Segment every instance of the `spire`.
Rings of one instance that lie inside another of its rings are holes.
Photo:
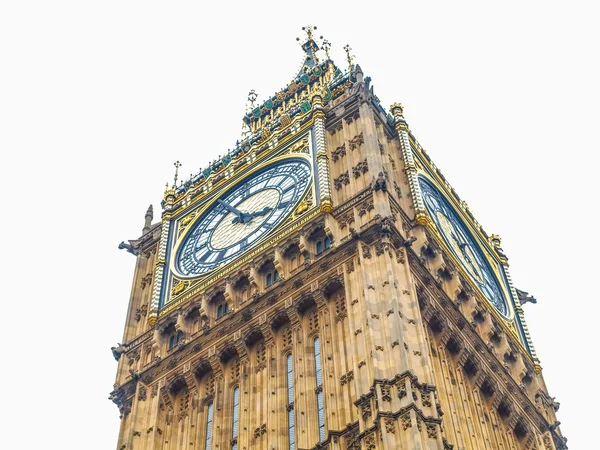
[[[181,166],[182,165],[178,159],[174,164],[175,168],[175,172],[174,179],[173,187],[175,188],[177,184],[178,176],[178,170]]]
[[[331,42],[321,36],[320,38],[322,41],[321,49],[325,51],[327,60],[329,61],[331,59],[330,56],[329,52],[331,48]]]
[[[319,49],[319,47],[313,38],[313,31],[317,31],[317,27],[315,25],[314,27],[309,25],[301,29],[306,33],[307,37],[305,42],[301,46],[305,53],[305,58],[298,74],[300,76],[320,63],[317,56],[316,53]],[[296,38],[297,41],[300,41],[300,38]]]
[[[351,70],[353,65],[354,64],[352,64],[355,57],[355,56],[350,53],[352,49],[351,48],[347,43],[343,48],[347,55],[347,59],[349,67],[349,70]]]
[[[142,233],[145,233],[150,230],[152,221],[153,219],[153,207],[154,206],[150,205],[147,210],[145,216],[145,224]]]

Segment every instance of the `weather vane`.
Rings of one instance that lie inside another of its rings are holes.
[[[178,159],[174,164],[176,170],[175,171],[174,182],[174,186],[176,186],[178,178],[178,170],[181,165],[182,165]]]
[[[326,55],[328,60],[330,60],[330,56],[329,51],[331,48],[331,44],[328,40],[323,38],[323,36],[320,36],[320,39],[322,39],[322,42],[321,49],[325,51]]]
[[[351,48],[348,44],[343,47],[347,55],[347,60],[349,64],[350,67],[352,67],[352,62],[354,58],[354,56],[350,54],[351,49],[352,50]]]
[[[318,27],[309,25],[305,27],[302,27],[302,30],[305,31],[305,32],[307,36],[307,41],[309,41],[313,39],[313,31],[316,31]],[[298,36],[295,40],[300,41],[300,39]]]

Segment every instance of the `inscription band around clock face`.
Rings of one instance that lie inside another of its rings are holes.
[[[182,276],[187,277],[204,275],[229,262],[248,250],[264,237],[269,234],[291,214],[309,188],[312,175],[310,163],[305,158],[287,158],[267,166],[258,172],[242,180],[213,203],[208,208],[193,225],[177,250],[175,269]]]
[[[494,307],[503,317],[508,318],[510,312],[506,298],[494,274],[477,243],[455,211],[441,193],[426,179],[420,176],[419,183],[424,199],[425,205],[437,229],[452,252],[464,269]]]

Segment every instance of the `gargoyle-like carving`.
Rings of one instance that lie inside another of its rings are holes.
[[[371,186],[376,192],[381,190],[383,193],[387,192],[387,178],[384,172],[379,172],[379,173],[376,179],[374,176],[372,181]]]
[[[528,303],[536,304],[538,300],[527,292],[517,289],[515,289],[521,305]]]

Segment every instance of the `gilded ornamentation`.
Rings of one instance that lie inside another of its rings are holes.
[[[189,285],[188,281],[177,280],[175,279],[177,282],[172,288],[171,292],[173,296],[179,295],[185,291]]]
[[[186,229],[192,222],[196,216],[196,212],[193,212],[182,219],[180,223],[179,230],[180,233]]]

